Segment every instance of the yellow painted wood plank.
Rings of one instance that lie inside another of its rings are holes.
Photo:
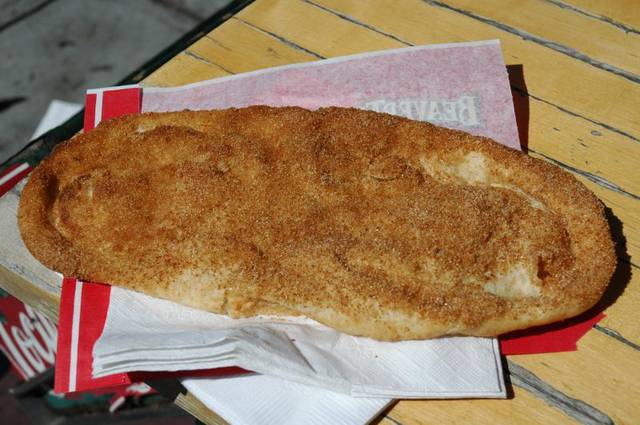
[[[530,149],[570,166],[592,174],[597,177],[602,178],[629,193],[640,195],[640,143],[631,141],[626,137],[585,120],[560,111],[551,105],[529,98],[528,145]],[[516,94],[521,100],[526,98]]]
[[[143,80],[142,84],[148,86],[168,87],[181,85],[224,76],[229,74],[222,69],[214,64],[207,63],[183,52],[178,55]]]
[[[379,30],[414,44],[443,43],[497,38],[501,40],[506,62],[510,64],[523,64],[525,81],[529,92],[539,97],[597,122],[602,122],[640,139],[640,115],[636,112],[640,106],[640,84],[631,84],[628,80],[532,42],[526,41],[517,36],[453,11],[417,0],[407,0],[400,2],[384,0],[308,0],[323,7],[331,9]],[[299,28],[307,25],[303,17],[315,7],[308,3],[296,4],[290,1],[265,0],[255,4],[241,13],[242,17],[300,43],[311,50],[324,51],[326,55],[338,55],[381,48],[373,37],[360,45],[337,45],[331,40],[348,37],[339,29],[299,38],[300,30],[292,29],[286,25],[295,25]],[[328,13],[313,18],[324,22],[324,27],[329,27],[341,18],[331,18]],[[316,22],[315,26],[322,26],[320,22]]]
[[[640,30],[640,8],[637,0],[562,0],[562,3],[571,5],[584,11],[602,17],[609,18],[620,23],[625,24],[630,27]]]
[[[208,425],[228,425],[228,422],[226,421],[220,416],[208,408],[197,398],[190,393],[179,394],[174,401],[175,404],[202,422]]]
[[[640,346],[640,309],[637,307],[640,306],[640,269],[622,264],[620,271],[613,280],[612,285],[611,292],[617,294],[624,288],[624,292],[617,297],[611,306],[609,306],[605,312],[607,316],[598,324],[619,333],[623,337],[636,345]]]
[[[268,31],[281,35],[297,44],[325,57],[338,56],[366,51],[402,47],[402,44],[383,35],[372,32],[364,28],[356,26],[345,20],[336,19],[317,7],[295,0],[274,1],[268,0],[254,3],[239,13],[237,17]]]
[[[32,307],[45,315],[55,323],[58,323],[59,311],[59,307],[60,299],[58,294],[55,294],[41,287],[26,280],[22,277],[5,268],[0,265],[0,287],[26,304]]]
[[[579,348],[577,352],[546,354],[542,355],[512,356],[511,360],[522,366],[558,390],[569,396],[583,401],[604,412],[617,424],[637,424],[640,417],[640,370],[640,352],[596,330],[591,330],[578,344]]]
[[[404,425],[441,424],[464,424],[485,425],[505,424],[509,423],[523,425],[532,424],[578,424],[575,420],[556,408],[548,405],[543,401],[525,390],[514,386],[514,398],[506,400],[405,400],[398,402],[388,414],[388,416]]]
[[[486,0],[482,1],[468,0],[443,0],[446,4],[518,29],[552,42],[560,44],[586,55],[590,58],[622,69],[640,75],[640,34],[628,33],[608,23],[544,1],[518,0]],[[635,4],[640,8],[640,3]]]
[[[622,225],[622,235],[625,239],[626,250],[632,262],[636,264],[640,264],[640,201],[629,196],[612,191],[590,181],[579,175],[573,174],[602,200],[606,206],[610,208],[615,216]],[[614,228],[614,239],[618,235]],[[532,156],[537,156],[533,153]]]
[[[191,46],[189,50],[204,58],[211,58],[219,65],[234,73],[248,72],[253,70],[318,59],[310,54],[289,47],[270,35],[257,31],[246,24],[236,19],[231,19],[220,27]]]

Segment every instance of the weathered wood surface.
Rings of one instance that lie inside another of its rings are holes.
[[[568,7],[578,13],[607,22],[620,28],[627,32],[631,32],[640,33],[640,9],[636,0],[609,0],[605,1],[601,0],[549,0],[563,7]]]
[[[147,85],[170,86],[269,67],[360,52],[419,44],[500,38],[506,62],[512,66],[514,99],[528,119],[528,128],[524,128],[529,154],[551,161],[577,176],[602,199],[610,211],[610,222],[618,245],[619,267],[605,302],[607,317],[580,341],[578,352],[511,357],[508,365],[514,390],[510,400],[402,401],[386,412],[382,423],[410,424],[427,423],[545,423],[634,424],[640,417],[640,315],[637,307],[640,301],[640,82],[637,50],[640,20],[637,3],[632,0],[605,2],[586,0],[494,1],[474,2],[466,0],[421,1],[335,0],[259,0],[180,54],[145,80]],[[195,403],[185,403],[189,410],[212,423],[217,423]],[[523,79],[516,75],[521,68]]]

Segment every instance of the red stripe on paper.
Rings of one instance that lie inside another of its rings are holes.
[[[174,372],[147,372],[121,373],[92,379],[93,347],[102,334],[107,318],[110,301],[111,286],[95,283],[83,282],[80,317],[79,336],[77,349],[76,387],[74,392],[101,389],[111,391],[115,387],[129,384],[140,381],[167,379],[173,379],[181,377],[217,377],[251,373],[238,367],[230,367],[202,370],[189,370]],[[63,292],[61,297],[58,348],[59,352],[56,367],[56,382],[55,391],[60,392],[69,392],[69,376],[71,340],[71,334],[76,283],[76,279],[66,279],[63,283]]]
[[[32,169],[28,164],[25,169],[14,176],[5,182],[0,185],[0,197],[7,192],[17,184],[17,183],[28,175]],[[0,175],[0,178],[10,174],[12,172],[19,167],[20,167],[27,163],[19,163],[6,168]]]
[[[12,171],[17,168],[21,165],[21,163],[17,163],[7,167],[1,174],[0,172],[0,177],[2,177],[8,174]]]
[[[96,111],[95,111],[97,95],[94,93],[90,93],[86,95],[85,100],[84,124],[83,128],[84,132],[88,132],[94,128],[95,119],[95,115]]]
[[[562,322],[558,322],[547,325],[536,327],[514,332],[500,336],[500,347],[503,355],[537,354],[547,353],[577,351],[577,343],[589,330],[605,316],[602,312],[595,314],[588,312],[587,313],[572,319]]]
[[[84,282],[81,302],[80,325],[77,352],[76,391],[80,391],[102,387],[112,387],[131,383],[126,374],[118,374],[92,379],[93,347],[103,331],[109,307],[111,286],[102,284]]]
[[[137,372],[128,374],[123,373],[92,379],[93,347],[102,334],[107,318],[110,301],[111,286],[101,284],[84,282],[81,304],[79,338],[77,352],[76,391],[90,390],[102,388],[110,388],[123,385],[128,385],[132,382],[163,379],[174,379],[180,377],[218,377],[250,373],[238,367],[231,367],[192,371],[166,372]],[[69,302],[66,299],[65,308],[69,306],[73,309],[73,301]],[[64,296],[73,297],[74,293],[70,292]],[[69,338],[69,345],[71,345],[71,339]],[[68,327],[72,327],[70,321]]]
[[[60,307],[58,326],[57,351],[55,368],[54,391],[58,393],[68,392],[69,386],[70,354],[71,350],[72,324],[74,309],[73,310],[74,297],[77,284],[76,279],[70,278],[64,278],[62,283]]]
[[[128,114],[133,114],[141,112],[141,103],[142,89],[138,87],[133,88],[107,90],[103,91],[102,112],[102,121]]]

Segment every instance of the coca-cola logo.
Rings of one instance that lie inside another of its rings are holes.
[[[0,325],[0,340],[2,347],[14,365],[26,380],[44,371],[54,364],[57,336],[57,330],[51,321],[39,312],[13,298],[13,308],[8,308],[8,303],[3,303],[1,307],[5,318]]]

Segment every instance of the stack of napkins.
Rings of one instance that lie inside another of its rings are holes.
[[[263,317],[235,320],[225,316],[205,312],[119,288],[113,287],[106,321],[102,335],[94,345],[93,376],[102,376],[124,372],[193,370],[235,366],[295,383],[317,387],[357,397],[404,398],[434,398],[501,397],[505,396],[498,343],[494,338],[456,337],[417,341],[385,342],[343,334],[306,318],[275,318]]]
[[[357,398],[323,389],[297,384],[284,380],[263,375],[253,374],[252,375],[213,379],[187,379],[182,381],[183,387],[232,425],[302,425],[351,425],[366,424],[377,417],[393,400],[380,398]]]

